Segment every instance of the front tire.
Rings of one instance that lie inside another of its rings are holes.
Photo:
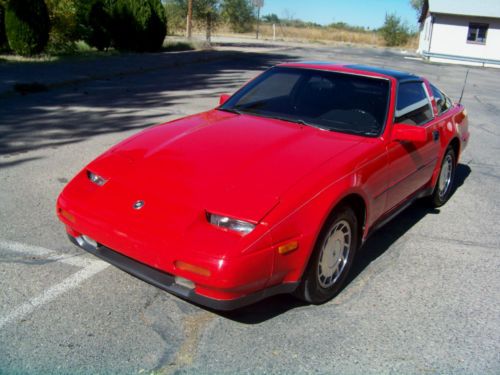
[[[431,203],[433,207],[439,207],[443,205],[447,202],[450,197],[453,190],[455,173],[456,165],[456,156],[454,151],[450,146],[446,152],[444,157],[442,163],[438,180],[435,188],[433,193],[431,197]]]
[[[358,245],[358,221],[355,213],[350,207],[344,206],[334,211],[324,226],[316,243],[315,248],[303,277],[301,283],[295,293],[297,297],[309,303],[316,304],[321,304],[331,299],[338,294],[344,284],[352,264]]]

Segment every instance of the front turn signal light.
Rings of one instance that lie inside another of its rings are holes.
[[[194,265],[181,261],[175,261],[174,265],[177,269],[193,273],[199,275],[207,277],[209,277],[211,274],[210,270],[207,269],[199,266]]]
[[[282,255],[289,253],[297,249],[298,249],[299,246],[298,241],[292,241],[278,247],[278,253]]]
[[[75,216],[67,211],[63,209],[59,209],[60,215],[66,219],[70,222],[73,223],[75,223]]]

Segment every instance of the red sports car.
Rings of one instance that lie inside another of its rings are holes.
[[[425,197],[435,206],[442,206],[450,197],[457,162],[469,139],[467,114],[462,105],[453,102],[441,91],[425,79],[411,74],[365,66],[309,62],[282,64],[267,70],[231,96],[223,95],[216,109],[149,128],[113,147],[88,165],[65,188],[57,201],[57,212],[72,241],[87,251],[156,286],[195,303],[222,310],[233,309],[279,293],[292,293],[310,303],[323,303],[337,294],[345,281],[357,251],[370,234],[418,198]]]

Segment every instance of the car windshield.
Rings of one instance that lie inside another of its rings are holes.
[[[382,132],[387,115],[389,99],[389,80],[344,73],[299,68],[275,67],[262,74],[241,89],[219,108],[220,110],[278,119],[316,127],[326,130],[336,131],[367,136],[377,136]]]

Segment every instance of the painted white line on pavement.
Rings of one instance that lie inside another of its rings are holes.
[[[75,288],[83,282],[109,266],[109,264],[101,261],[95,261],[95,262],[66,278],[62,282],[51,287],[46,290],[41,294],[16,308],[4,316],[0,317],[0,329],[7,324],[15,320],[20,319],[34,311],[36,308],[49,302],[71,289]]]
[[[86,267],[96,262],[103,262],[96,259],[91,259],[80,256],[68,255],[62,255],[52,250],[38,246],[30,245],[17,242],[14,241],[0,240],[0,249],[4,249],[9,251],[43,258],[42,260],[55,261],[78,267]]]

